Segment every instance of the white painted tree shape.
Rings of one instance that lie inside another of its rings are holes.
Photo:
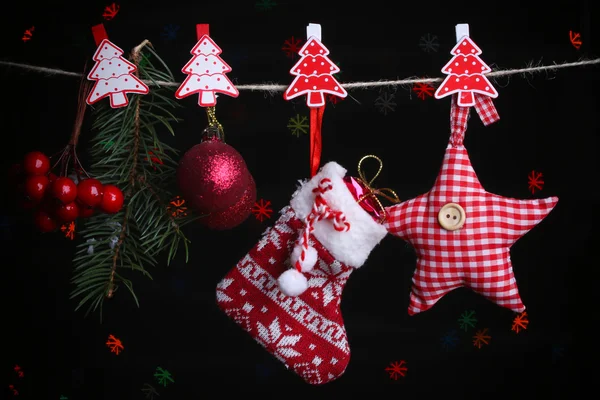
[[[226,73],[231,72],[231,68],[219,55],[222,51],[218,45],[205,33],[200,39],[191,51],[191,53],[194,57],[182,68],[182,72],[188,75],[175,94],[176,99],[181,99],[194,94],[199,93],[199,97],[198,104],[203,107],[216,106],[216,93],[221,93],[226,94],[232,97],[237,97],[240,93],[226,75]]]
[[[87,104],[91,105],[108,96],[110,97],[110,104],[112,108],[117,108],[127,106],[129,102],[126,94],[130,93],[145,94],[149,93],[149,87],[133,74],[138,69],[135,65],[122,57],[124,51],[105,38],[98,47],[93,57],[95,64],[87,77],[88,80],[96,82],[89,94],[86,100]]]
[[[491,68],[478,56],[483,52],[468,36],[463,36],[451,51],[453,58],[442,68],[442,72],[448,75],[439,87],[435,93],[435,98],[439,99],[458,92],[458,106],[467,107],[475,106],[475,93],[487,96],[494,98],[498,98],[498,93],[485,75],[487,73],[491,72]]]
[[[225,278],[227,279],[223,279],[217,286],[217,289],[216,294],[217,302],[221,303],[230,302],[234,300],[227,294],[226,295],[226,291],[231,284],[235,280],[230,278]]]
[[[307,105],[310,107],[320,107],[325,105],[325,93],[344,98],[347,96],[347,92],[332,75],[341,71],[328,57],[329,51],[320,41],[317,37],[311,36],[298,53],[301,57],[299,61],[290,69],[290,74],[297,76],[285,92],[284,97],[285,100],[290,100],[296,97],[307,94]]]

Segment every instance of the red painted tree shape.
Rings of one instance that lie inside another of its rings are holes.
[[[302,57],[289,72],[296,77],[284,94],[285,100],[290,100],[296,97],[307,94],[307,105],[310,107],[320,107],[325,105],[325,93],[344,98],[347,96],[347,92],[332,75],[341,70],[327,57],[329,51],[320,41],[317,37],[311,36],[297,54]]]
[[[442,69],[443,73],[448,75],[437,90],[434,96],[439,99],[455,93],[459,93],[458,100],[458,105],[465,107],[475,106],[475,94],[480,94],[494,98],[498,98],[498,93],[484,74],[491,72],[491,68],[478,56],[483,52],[468,36],[463,36],[451,51],[454,56]]]
[[[190,52],[194,57],[183,67],[182,72],[188,75],[176,92],[175,97],[180,99],[199,92],[199,97],[198,104],[203,107],[216,106],[216,93],[222,93],[236,98],[240,94],[237,89],[225,74],[231,71],[231,67],[218,56],[222,51],[218,45],[205,33]]]
[[[127,106],[129,102],[126,93],[132,93],[145,94],[149,93],[149,87],[133,74],[138,69],[135,65],[122,57],[124,51],[107,39],[103,39],[99,45],[92,59],[96,62],[86,79],[96,82],[85,102],[90,105],[110,95],[110,103],[111,107],[116,108]]]

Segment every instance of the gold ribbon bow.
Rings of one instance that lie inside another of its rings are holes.
[[[380,196],[393,203],[396,204],[401,201],[395,192],[389,188],[374,188],[371,186],[373,181],[377,178],[382,170],[383,166],[382,160],[378,157],[374,155],[366,155],[360,159],[357,169],[358,169],[359,178],[355,178],[365,186],[366,192],[358,199],[358,203],[370,197],[374,199],[380,208],[382,216],[379,222],[380,224],[384,222],[387,217],[387,214],[383,205],[377,196]],[[363,162],[370,158],[375,159],[379,164],[378,170],[371,180],[366,179],[362,166]]]

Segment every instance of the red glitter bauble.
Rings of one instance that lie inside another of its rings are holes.
[[[255,203],[257,194],[255,182],[250,174],[248,174],[250,183],[242,195],[234,205],[224,210],[210,213],[210,214],[197,220],[203,225],[214,230],[226,230],[234,228],[241,224],[248,218]]]
[[[205,140],[194,146],[184,154],[180,161],[177,173],[177,183],[182,195],[191,206],[201,213],[207,213],[225,210],[235,205],[243,195],[249,185],[251,175],[242,156],[232,147],[216,136]]]

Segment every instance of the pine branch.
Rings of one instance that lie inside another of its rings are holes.
[[[110,215],[100,213],[84,221],[79,230],[80,236],[85,242],[79,244],[74,260],[74,275],[71,281],[75,286],[70,298],[80,298],[76,310],[87,305],[86,315],[99,309],[101,317],[104,299],[113,297],[120,284],[126,287],[139,307],[139,301],[133,289],[133,282],[126,277],[128,270],[134,270],[151,279],[148,269],[157,265],[159,257],[167,250],[167,266],[173,260],[181,244],[185,245],[186,263],[189,258],[189,241],[181,228],[199,217],[188,209],[186,215],[180,218],[170,207],[174,194],[177,150],[161,141],[160,136],[167,132],[174,136],[173,124],[180,121],[174,114],[174,110],[181,106],[174,100],[174,89],[167,86],[155,85],[148,95],[131,95],[129,106],[113,110],[104,102],[94,112],[95,119],[91,127],[96,135],[92,138],[90,154],[93,162],[88,172],[103,183],[116,185],[124,192],[124,208],[116,214]],[[144,80],[169,82],[175,80],[168,68],[151,47],[145,42],[133,50],[132,60],[138,67],[139,77]],[[147,60],[145,66],[138,65],[142,55]]]

